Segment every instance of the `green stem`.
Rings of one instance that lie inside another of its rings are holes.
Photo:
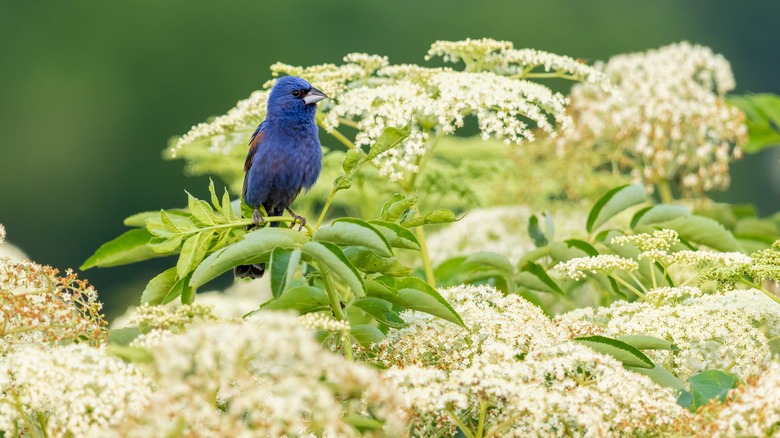
[[[480,401],[480,412],[478,422],[478,426],[476,436],[476,438],[482,438],[484,433],[484,428],[486,415],[488,404],[484,401]]]
[[[663,204],[669,204],[673,203],[674,199],[672,193],[668,180],[663,179],[657,182],[656,185],[657,186],[660,198]]]
[[[427,281],[432,287],[436,287],[434,273],[432,264],[430,260],[424,233],[422,226],[417,226],[419,227],[415,227],[415,234],[419,242],[420,246],[420,252]]]
[[[627,288],[644,300],[645,300],[645,295],[636,288],[624,280],[617,276],[614,276],[610,275],[614,280]]]
[[[360,129],[358,123],[352,120],[340,117],[338,118],[339,124],[340,124],[351,127],[356,129]]]
[[[752,281],[749,281],[742,277],[740,280],[741,283],[753,288],[757,289],[763,293],[768,297],[780,305],[780,297],[778,297],[763,288],[763,286],[759,285]]]
[[[339,189],[334,188],[331,193],[326,202],[323,208],[316,224],[314,228],[314,231],[318,230],[320,227],[332,202],[336,195]]]
[[[329,270],[321,263],[316,263],[317,268],[321,275],[329,301],[330,306],[333,313],[336,318],[341,321],[348,321],[348,320],[341,306],[341,302],[340,297],[333,285]],[[351,339],[349,333],[342,333],[342,345],[346,359],[352,360],[352,356]]]
[[[474,434],[458,417],[449,406],[445,411],[451,418],[464,435],[468,438],[476,438]]]
[[[643,292],[646,293],[648,292],[647,288],[645,288],[643,283],[631,272],[627,272],[636,283]]]

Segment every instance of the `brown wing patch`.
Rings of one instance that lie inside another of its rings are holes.
[[[249,145],[249,149],[247,157],[245,162],[244,169],[245,172],[248,172],[252,164],[258,145],[264,134],[265,133],[261,131],[255,133],[250,140]]]

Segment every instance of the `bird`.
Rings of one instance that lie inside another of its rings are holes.
[[[277,79],[269,94],[265,120],[261,122],[250,138],[248,154],[244,166],[245,175],[242,192],[244,203],[254,209],[250,229],[266,223],[260,214],[259,207],[263,206],[268,216],[281,216],[285,210],[293,217],[290,229],[298,222],[300,231],[305,225],[307,219],[294,213],[290,207],[301,191],[310,189],[318,179],[322,166],[322,151],[315,120],[317,103],[328,96],[300,77],[286,76]],[[237,278],[260,278],[265,272],[265,263],[237,266],[233,271]],[[271,222],[270,227],[278,226],[279,222]]]

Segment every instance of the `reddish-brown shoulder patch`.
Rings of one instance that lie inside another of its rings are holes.
[[[249,149],[247,157],[245,162],[244,169],[245,172],[248,172],[252,164],[258,145],[264,134],[265,133],[261,131],[254,134],[250,140],[249,145]]]

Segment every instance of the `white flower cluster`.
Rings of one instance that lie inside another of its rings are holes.
[[[639,265],[636,261],[615,255],[609,254],[601,254],[596,256],[575,258],[567,261],[559,263],[555,266],[555,270],[574,280],[579,280],[585,278],[589,274],[608,274],[616,270],[631,272],[639,269]]]
[[[3,224],[0,224],[0,244],[3,244],[6,238],[6,232],[5,228]]]
[[[338,320],[321,312],[315,312],[302,315],[298,317],[299,322],[311,330],[335,332],[349,332],[350,328],[350,322]]]
[[[19,349],[4,357],[0,364],[0,391],[3,395],[0,405],[0,430],[7,436],[45,436],[56,437],[79,436],[101,436],[100,430],[114,427],[129,415],[139,415],[144,409],[151,394],[151,383],[137,368],[118,359],[107,355],[105,349],[82,344],[44,348],[32,346]]]
[[[747,138],[743,115],[737,108],[727,105],[722,97],[736,86],[729,64],[721,55],[716,55],[708,48],[683,42],[647,52],[615,56],[602,68],[615,88],[609,90],[587,83],[575,85],[571,93],[571,114],[577,122],[576,128],[558,140],[558,148],[606,148],[600,152],[611,160],[621,156],[620,164],[628,167],[635,179],[649,185],[667,181],[677,181],[684,192],[694,194],[713,189],[723,189],[729,186],[729,162],[741,157],[741,148]]]
[[[680,351],[653,350],[645,352],[655,363],[667,366],[672,372],[683,380],[695,373],[709,369],[728,369],[742,377],[748,377],[758,372],[770,356],[768,337],[780,334],[780,308],[757,290],[736,290],[720,294],[703,294],[694,287],[657,289],[648,293],[648,302],[632,302],[618,301],[607,307],[578,309],[556,317],[556,322],[573,337],[596,335],[619,337],[625,335],[647,335],[669,340],[679,347]]]
[[[459,423],[472,427],[484,426],[484,436],[612,436],[649,433],[667,426],[688,414],[677,405],[672,391],[658,386],[646,377],[628,371],[615,359],[563,340],[562,334],[539,309],[515,295],[506,295],[486,286],[463,286],[442,290],[442,294],[462,316],[466,325],[465,329],[410,310],[402,314],[410,326],[388,332],[386,339],[375,346],[376,360],[383,366],[391,367],[384,373],[405,397],[412,411],[412,432],[419,436],[455,434]]]
[[[511,206],[476,209],[469,211],[462,220],[448,225],[429,237],[427,243],[430,259],[435,266],[449,258],[481,251],[488,251],[505,255],[510,261],[515,262],[528,252],[536,247],[526,231],[529,218],[533,213],[530,208],[523,206]],[[554,213],[556,241],[568,238],[584,238],[582,227],[586,217],[580,212],[567,213],[560,211]]]
[[[680,242],[678,234],[675,230],[665,229],[654,231],[652,235],[645,233],[618,236],[611,238],[611,243],[620,245],[631,244],[635,246],[641,251],[651,251],[656,250],[665,251],[669,251],[672,247]]]
[[[437,134],[449,134],[462,127],[467,116],[476,116],[483,138],[494,137],[511,144],[534,139],[533,129],[538,128],[554,136],[558,129],[568,129],[573,122],[565,110],[567,98],[527,79],[562,77],[603,85],[606,77],[596,69],[571,58],[529,49],[515,50],[511,43],[491,40],[468,40],[460,42],[436,42],[427,56],[441,55],[450,60],[470,54],[469,59],[481,66],[461,71],[445,68],[430,68],[411,65],[390,65],[386,57],[357,53],[346,55],[342,65],[327,64],[304,67],[276,64],[271,69],[274,75],[284,74],[301,76],[331,96],[321,104],[322,126],[331,133],[343,123],[358,129],[354,145],[372,147],[386,127],[402,128],[410,124],[411,136],[375,160],[381,174],[396,181],[418,170],[418,164],[430,146],[430,142]],[[181,156],[192,161],[204,160],[210,154],[234,154],[233,146],[246,144],[249,134],[264,117],[268,91],[257,91],[248,99],[241,101],[225,115],[194,127],[167,151],[171,157]],[[186,147],[203,140],[209,143],[208,154],[201,149],[190,152]],[[536,68],[544,69],[544,74],[533,76]],[[269,81],[264,87],[270,88],[274,81]]]
[[[119,436],[159,436],[174,432],[189,436],[296,436],[308,434],[335,436],[357,436],[358,432],[343,417],[348,412],[369,417],[383,425],[377,433],[400,434],[406,424],[401,402],[375,369],[345,359],[322,349],[314,339],[312,332],[301,325],[295,315],[276,312],[259,312],[244,322],[222,322],[195,326],[180,334],[156,331],[138,338],[132,345],[147,349],[154,359],[154,382],[156,389],[146,410],[136,415],[130,415],[113,431]]]

